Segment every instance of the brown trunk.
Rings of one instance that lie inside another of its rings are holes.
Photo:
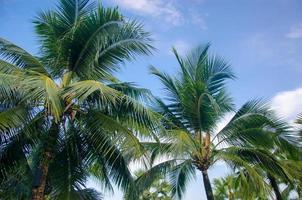
[[[43,200],[44,198],[44,194],[46,183],[48,173],[49,163],[48,161],[51,160],[51,155],[49,152],[45,152],[45,154],[43,160],[46,160],[42,162],[39,168],[40,169],[37,169],[35,177],[35,181],[32,188],[32,200]]]
[[[204,171],[202,171],[203,179],[204,186],[207,198],[207,200],[214,200],[213,192],[212,189],[209,177],[208,178],[208,174],[206,170]]]
[[[278,184],[276,180],[272,175],[268,174],[268,178],[273,189],[276,197],[276,200],[283,200],[282,196],[279,189]]]
[[[211,143],[210,138],[210,134],[208,133],[206,133],[204,141],[205,141],[205,154],[207,159],[210,153],[210,141]]]
[[[32,200],[44,200],[44,196],[47,178],[49,168],[49,164],[53,158],[53,150],[55,147],[59,130],[59,124],[53,122],[52,126],[49,131],[49,134],[46,141],[44,148],[44,152],[42,155],[39,166],[36,171],[34,177],[34,179],[32,187]]]

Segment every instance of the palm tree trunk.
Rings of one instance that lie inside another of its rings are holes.
[[[206,133],[205,137],[204,138],[204,143],[205,155],[204,159],[207,160],[208,160],[208,159],[210,155],[210,149],[211,141],[211,137],[210,133]]]
[[[283,200],[283,199],[280,192],[278,185],[276,180],[272,175],[268,174],[268,178],[273,189],[276,197],[276,200]]]
[[[212,189],[210,181],[208,175],[207,170],[203,171],[202,170],[203,179],[204,187],[206,192],[207,200],[214,200],[213,192]]]
[[[53,150],[56,144],[58,133],[59,135],[59,124],[55,123],[53,123],[49,131],[49,135],[46,139],[44,147],[44,152],[42,155],[42,159],[40,160],[40,164],[35,173],[32,188],[32,200],[44,200],[44,196],[49,166],[49,164],[53,158]]]
[[[35,174],[34,181],[32,189],[32,200],[42,200],[44,199],[44,195],[46,183],[48,173],[49,163],[47,162],[42,162],[42,163],[38,169],[37,169]],[[50,152],[45,152],[44,159],[47,160],[51,160],[51,156]]]

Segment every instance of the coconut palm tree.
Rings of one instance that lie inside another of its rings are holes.
[[[172,188],[168,181],[166,181],[164,176],[161,175],[157,176],[151,176],[153,175],[152,173],[150,178],[150,175],[149,170],[145,170],[141,169],[142,170],[138,170],[134,173],[135,179],[135,185],[136,189],[131,188],[125,193],[124,198],[126,200],[132,200],[133,198],[133,192],[134,192],[138,193],[135,199],[142,200],[172,200],[172,198],[171,194]]]
[[[237,193],[237,189],[238,188],[234,187],[234,179],[231,175],[227,176],[228,177],[217,179],[219,178],[214,179],[213,183],[214,187],[214,198],[217,200],[222,200],[227,199],[231,200],[235,198],[236,197],[238,197],[234,194]]]
[[[201,172],[207,197],[210,200],[214,199],[212,188],[208,174],[208,169],[214,165],[217,161],[221,160],[225,162],[234,169],[243,168],[253,175],[254,180],[260,186],[262,183],[262,175],[252,167],[255,165],[259,165],[263,168],[273,173],[276,171],[286,177],[287,175],[284,168],[266,148],[274,146],[274,142],[272,134],[277,131],[281,132],[285,128],[284,124],[275,118],[273,114],[264,103],[258,100],[250,101],[246,103],[239,109],[228,123],[217,134],[217,127],[219,122],[227,113],[235,110],[233,105],[232,100],[226,90],[226,81],[235,77],[228,63],[218,56],[211,56],[208,51],[210,45],[205,45],[195,49],[185,57],[180,56],[174,48],[173,51],[180,67],[178,76],[173,77],[156,69],[157,68],[151,67],[151,73],[158,77],[163,84],[168,97],[165,100],[157,99],[155,110],[163,115],[166,119],[161,121],[167,130],[159,130],[162,134],[161,145],[152,142],[143,144],[151,150],[151,158],[155,159],[159,155],[165,155],[165,158],[172,158],[160,164],[161,167],[155,167],[154,173],[169,171],[170,177],[172,181],[173,193],[181,198],[189,181],[195,177],[195,169]]]
[[[221,199],[228,197],[230,199],[274,199],[280,200],[289,198],[289,193],[295,189],[300,190],[297,184],[301,178],[301,173],[302,163],[295,159],[299,153],[299,149],[295,145],[291,144],[285,139],[285,135],[283,134],[274,137],[278,137],[276,144],[274,147],[275,151],[267,149],[272,152],[276,159],[286,168],[291,170],[287,170],[287,176],[285,177],[281,174],[275,173],[273,174],[269,171],[264,170],[260,165],[253,165],[254,169],[256,169],[259,174],[262,174],[263,178],[261,186],[254,182],[253,175],[244,169],[238,170],[232,175],[228,176],[224,178],[214,180],[215,190],[214,195],[216,199],[220,198]],[[286,187],[286,189],[281,190],[279,186],[282,182]],[[293,154],[290,154],[291,150]]]
[[[222,200],[227,199],[231,200],[238,199],[243,199],[256,200],[254,199],[263,200],[267,200],[269,195],[267,193],[269,186],[267,183],[267,187],[260,191],[258,189],[253,182],[253,178],[248,176],[244,171],[240,171],[235,174],[229,175],[223,178],[218,178],[213,180],[214,186],[214,196],[216,200]]]
[[[264,177],[266,177],[272,188],[274,192],[276,200],[288,199],[283,197],[282,193],[279,187],[279,184],[282,183],[286,184],[288,189],[294,187],[298,182],[302,180],[301,171],[302,167],[301,158],[301,147],[299,147],[299,135],[293,130],[288,129],[288,131],[280,132],[276,132],[274,136],[274,140],[276,141],[276,145],[271,149],[267,148],[267,149],[274,154],[275,158],[282,162],[285,167],[291,169],[287,172],[291,175],[286,178],[278,173],[273,174],[267,171],[264,171]]]
[[[142,148],[136,136],[150,137],[148,130],[153,128],[157,120],[154,114],[142,105],[141,100],[150,95],[147,90],[135,87],[132,83],[123,83],[115,78],[114,74],[125,61],[131,60],[137,55],[143,55],[150,54],[152,50],[150,34],[144,30],[140,23],[125,19],[117,9],[105,8],[87,0],[60,0],[56,8],[52,10],[41,12],[34,20],[35,30],[39,39],[40,47],[39,55],[34,56],[18,46],[4,39],[0,38],[0,96],[1,102],[0,125],[1,136],[0,157],[0,185],[12,183],[10,189],[21,194],[22,198],[38,200],[44,199],[46,194],[52,199],[81,199],[79,191],[85,189],[85,182],[89,176],[94,176],[101,180],[105,187],[111,188],[111,181],[115,182],[119,187],[126,189],[133,181],[127,165],[129,161],[124,158],[124,154],[131,152],[133,157],[142,154]],[[25,186],[31,185],[30,192]],[[27,191],[23,193],[22,188]]]
[[[277,198],[278,199],[289,199],[293,197],[292,194],[293,193],[300,198],[302,197],[302,167],[302,137],[301,130],[302,118],[300,115],[296,121],[297,129],[293,131],[290,135],[281,135],[279,144],[275,150],[276,156],[280,159],[286,160],[285,165],[286,163],[291,170],[289,171],[292,175],[295,178],[289,181],[283,179],[276,175],[269,177],[270,182]],[[279,188],[279,184],[285,185],[282,190]],[[282,139],[286,136],[289,140],[285,141]],[[289,146],[288,142],[286,141],[291,141]]]

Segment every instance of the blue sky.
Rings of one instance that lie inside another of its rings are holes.
[[[154,44],[157,50],[151,57],[139,57],[136,61],[127,63],[117,75],[122,80],[135,82],[139,85],[151,89],[155,95],[162,96],[163,91],[158,80],[148,74],[148,66],[153,65],[170,73],[175,73],[178,67],[175,59],[170,51],[173,45],[182,53],[186,53],[189,49],[201,44],[211,42],[211,52],[222,56],[230,62],[238,78],[234,81],[229,83],[229,89],[233,96],[237,107],[249,99],[261,97],[270,100],[278,113],[289,120],[293,120],[296,115],[302,111],[302,11],[302,0],[255,0],[251,1],[245,0],[234,1],[228,0],[136,0],[105,0],[101,2],[106,6],[118,6],[126,17],[139,20],[144,24],[146,29],[151,32],[155,40]],[[37,12],[53,7],[56,0],[0,0],[0,36],[13,42],[33,53],[38,53],[37,42],[31,22]],[[204,199],[203,188],[200,178],[191,184],[186,195],[186,200]],[[211,170],[210,175],[214,177],[226,174],[225,166],[221,165]],[[116,196],[105,198],[112,200],[121,199],[118,192]]]

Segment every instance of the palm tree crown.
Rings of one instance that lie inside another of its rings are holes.
[[[52,199],[82,199],[81,194],[86,194],[83,190],[88,176],[96,176],[107,188],[111,188],[111,181],[115,182],[119,187],[126,188],[133,182],[128,167],[128,163],[123,154],[132,152],[134,157],[143,151],[136,136],[140,135],[149,136],[147,131],[153,128],[156,121],[155,115],[141,104],[141,99],[148,98],[149,94],[147,90],[135,87],[132,83],[124,83],[114,78],[114,73],[124,61],[133,59],[137,55],[143,55],[150,54],[152,50],[150,34],[144,31],[142,25],[137,22],[125,19],[117,9],[105,8],[87,0],[61,0],[56,9],[40,13],[34,21],[35,27],[40,43],[40,53],[37,57],[31,55],[23,49],[4,39],[0,39],[0,66],[1,114],[0,118],[1,140],[0,173],[1,187],[9,184],[16,187],[9,187],[11,194],[18,193],[21,187],[20,198],[44,199],[46,194]],[[87,194],[92,192],[86,189]]]
[[[146,144],[151,150],[154,158],[158,154],[164,154],[172,159],[160,164],[164,168],[169,171],[173,184],[173,192],[180,198],[181,198],[188,181],[195,177],[195,168],[202,172],[206,193],[208,199],[214,199],[213,194],[207,170],[219,160],[223,160],[233,168],[243,168],[253,175],[254,179],[259,187],[262,183],[262,175],[257,172],[252,166],[258,165],[270,171],[277,171],[284,176],[286,176],[284,169],[278,161],[274,158],[270,152],[265,150],[273,147],[274,143],[273,135],[286,130],[286,124],[274,117],[274,114],[260,101],[256,100],[248,102],[241,107],[225,127],[217,133],[217,125],[227,112],[234,111],[232,100],[226,91],[226,81],[235,77],[229,66],[223,59],[217,56],[211,56],[208,51],[210,45],[205,45],[195,49],[187,56],[182,58],[174,48],[173,51],[180,67],[180,71],[177,77],[172,77],[152,67],[150,72],[157,76],[163,84],[167,93],[167,97],[165,101],[158,99],[154,109],[165,116],[165,120],[161,121],[167,130],[163,132],[163,144],[156,148],[156,144]],[[162,169],[153,173],[166,171]]]

